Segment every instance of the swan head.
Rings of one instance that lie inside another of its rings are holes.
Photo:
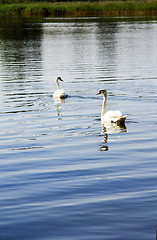
[[[63,81],[63,79],[62,78],[58,76],[56,79],[56,81]]]
[[[103,89],[99,90],[99,91],[96,95],[102,94],[106,96],[107,94],[107,90]]]

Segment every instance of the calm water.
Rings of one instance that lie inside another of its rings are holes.
[[[157,20],[146,20],[102,19],[64,20],[59,18],[57,22],[49,20],[43,23],[1,23],[0,28],[0,144],[0,207],[1,211],[0,224],[0,240],[114,240],[156,240],[157,210],[157,77]],[[108,92],[107,108],[120,110],[127,115],[126,126],[120,128],[113,126],[102,126],[100,120],[102,96],[96,96],[98,89],[106,88]],[[52,94],[56,89],[55,78],[59,75],[65,80],[61,85],[69,96],[65,101],[54,101]]]

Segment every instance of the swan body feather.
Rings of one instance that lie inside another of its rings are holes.
[[[119,123],[124,123],[127,116],[128,115],[124,115],[123,117],[122,113],[118,110],[114,110],[116,111],[111,110],[106,112],[106,104],[107,96],[107,92],[104,88],[103,90],[101,90],[96,94],[99,95],[97,94],[102,94],[103,96],[103,102],[101,116],[101,121],[103,122],[112,123],[116,123],[121,124]]]
[[[53,93],[53,97],[56,98],[66,98],[67,95],[65,94],[64,89],[58,89]]]
[[[61,77],[57,77],[56,79],[57,89],[53,94],[53,97],[56,98],[66,98],[67,96],[67,95],[64,90],[65,89],[60,89],[59,82],[57,81],[63,81]]]

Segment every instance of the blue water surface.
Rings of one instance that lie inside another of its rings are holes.
[[[157,21],[153,19],[114,19],[97,19],[49,19],[41,23],[24,21],[8,23],[2,22],[0,26],[0,142],[0,207],[1,211],[0,224],[0,240],[7,240],[127,240],[152,240],[156,238],[157,213],[156,205],[157,199],[157,95],[157,46],[156,42],[157,30]],[[117,109],[128,115],[124,126],[102,125],[100,120],[102,100],[102,96],[95,96],[99,90],[104,88],[108,90],[107,109]],[[65,90],[69,97],[64,100],[55,100],[52,96],[56,89],[55,76],[61,76],[65,82],[60,84]]]

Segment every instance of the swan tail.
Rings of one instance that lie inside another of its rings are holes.
[[[127,115],[123,116],[122,116],[118,119],[117,119],[116,123],[119,124],[120,124],[124,123],[127,116]]]
[[[63,99],[68,97],[68,95],[66,94],[64,94],[59,97]]]

